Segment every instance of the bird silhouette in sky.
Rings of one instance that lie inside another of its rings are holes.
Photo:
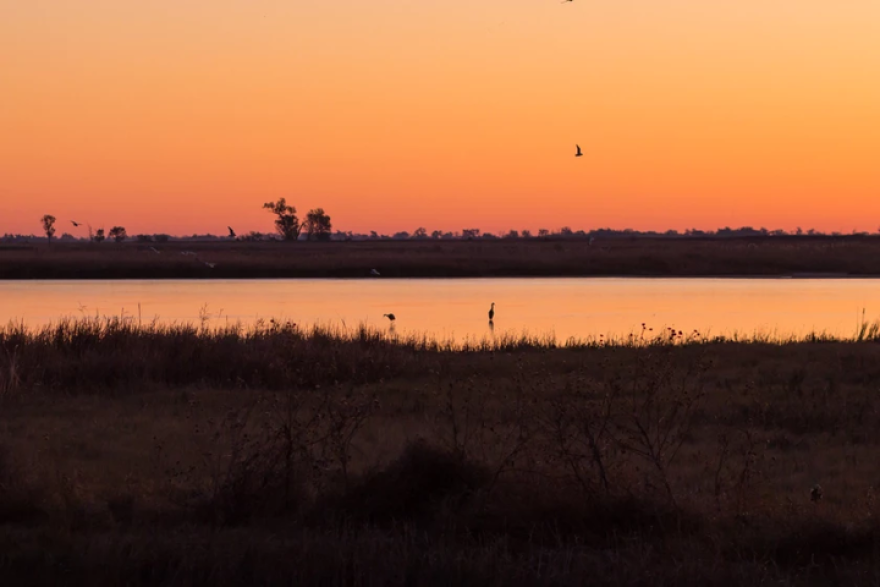
[[[580,157],[582,156],[582,152],[580,146],[578,145],[576,145],[577,153],[576,151],[575,157]],[[566,0],[569,1],[571,0]]]
[[[71,220],[72,225],[75,227],[78,227],[82,224],[75,221]]]

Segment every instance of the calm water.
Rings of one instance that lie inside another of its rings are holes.
[[[30,281],[0,282],[0,321],[14,320],[40,326],[66,316],[138,315],[138,303],[143,321],[157,317],[164,322],[198,322],[201,311],[206,311],[214,324],[230,321],[252,322],[260,318],[290,319],[300,324],[334,324],[352,327],[360,323],[384,327],[383,313],[395,313],[398,333],[417,332],[459,340],[490,335],[487,314],[491,302],[496,302],[495,335],[505,332],[543,334],[553,333],[560,341],[570,336],[624,335],[641,329],[642,322],[656,330],[669,325],[684,331],[716,334],[768,332],[799,334],[814,330],[852,336],[863,307],[869,320],[880,317],[880,279],[690,279],[571,278],[511,279],[438,279],[312,280]]]

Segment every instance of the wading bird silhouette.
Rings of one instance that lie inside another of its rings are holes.
[[[488,311],[489,321],[492,322],[493,321],[495,313],[495,303],[493,302],[492,301],[491,306],[489,312]]]
[[[396,319],[395,315],[393,313],[389,313],[387,314],[383,314],[383,317],[387,317],[391,322],[394,322]]]
[[[575,157],[580,157],[582,156],[582,152],[580,146],[578,145],[576,145],[577,153],[576,151]]]

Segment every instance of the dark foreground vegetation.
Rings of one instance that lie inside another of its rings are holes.
[[[878,326],[865,325],[850,342],[814,336],[800,340],[735,342],[667,331],[658,337],[605,342],[510,339],[460,347],[363,330],[336,332],[268,322],[251,329],[148,325],[122,320],[81,320],[32,331],[10,324],[0,334],[0,582],[11,585],[649,585],[873,585],[880,581],[880,504],[877,499],[880,415]]]
[[[68,243],[0,244],[0,279],[239,278],[313,277],[369,277],[373,268],[383,277],[607,276],[723,276],[815,274],[841,276],[880,276],[880,236],[812,236],[804,235],[736,238],[702,237],[661,238],[639,237],[600,237],[593,241],[573,238],[541,239],[367,241],[355,242],[268,242]]]

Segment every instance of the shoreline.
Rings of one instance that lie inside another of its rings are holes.
[[[57,243],[52,245],[0,245],[0,281],[61,280],[204,279],[392,279],[625,278],[660,279],[710,278],[729,279],[880,279],[880,239],[767,239],[730,240],[610,239],[593,245],[581,240],[424,241],[331,243],[246,243],[242,242],[198,243],[177,242],[154,246],[135,242],[98,245]]]
[[[640,275],[633,274],[549,275],[516,275],[463,276],[459,275],[447,276],[403,276],[381,277],[335,276],[302,276],[280,277],[276,276],[262,277],[257,276],[231,277],[192,276],[186,277],[169,276],[77,277],[40,277],[0,278],[0,283],[8,282],[67,281],[75,282],[82,281],[280,281],[365,281],[392,280],[396,281],[463,280],[535,280],[539,279],[570,280],[599,279],[618,280],[709,280],[781,280],[786,279],[833,280],[880,279],[880,274],[865,274],[805,273],[789,274],[741,274],[737,275],[715,274],[698,274]]]

